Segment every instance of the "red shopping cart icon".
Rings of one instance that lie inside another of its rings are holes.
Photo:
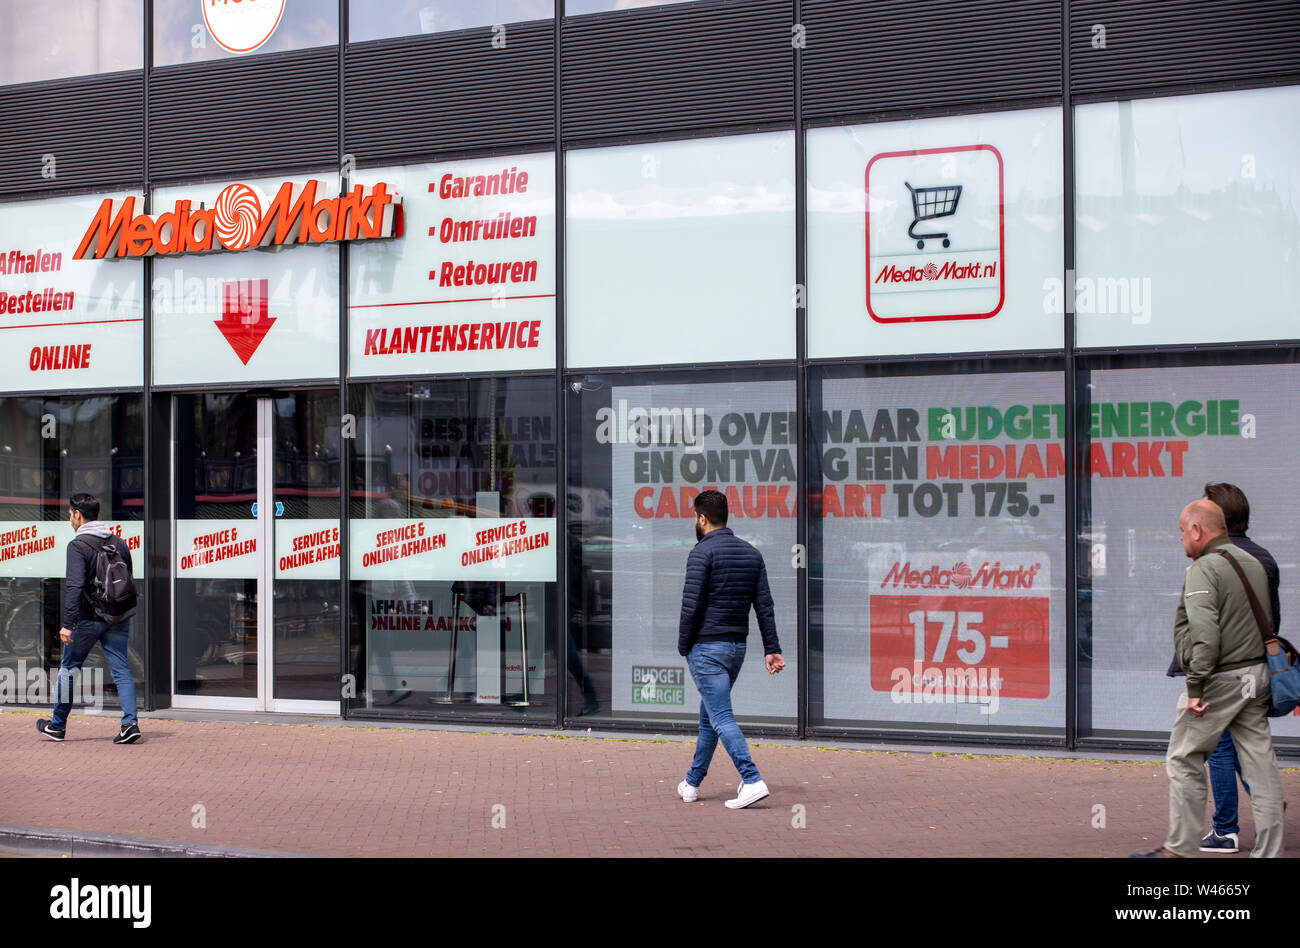
[[[915,227],[923,221],[937,219],[955,214],[962,191],[962,185],[935,187],[926,187],[914,188],[905,180],[905,185],[911,194],[914,218],[907,231],[909,236],[917,241],[917,249],[923,249],[925,239],[942,238],[942,244],[944,248],[950,247],[949,232],[915,233]]]

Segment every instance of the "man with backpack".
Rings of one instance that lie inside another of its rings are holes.
[[[122,706],[121,727],[113,743],[127,744],[139,741],[135,689],[128,661],[129,619],[135,614],[137,597],[133,582],[131,552],[124,541],[98,520],[100,505],[94,496],[81,492],[70,499],[69,521],[77,534],[67,548],[66,584],[63,623],[59,633],[63,650],[52,719],[38,719],[38,730],[52,741],[64,741],[70,708],[74,673],[79,670],[95,643],[100,642]]]

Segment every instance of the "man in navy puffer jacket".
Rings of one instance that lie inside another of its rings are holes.
[[[752,761],[745,738],[734,718],[729,694],[744,661],[751,605],[757,615],[769,674],[776,674],[784,665],[774,619],[774,606],[761,553],[727,529],[728,510],[726,497],[717,490],[705,490],[695,500],[697,544],[688,557],[679,628],[678,652],[686,658],[695,684],[701,696],[699,734],[693,763],[677,792],[685,802],[693,802],[720,739],[743,779],[736,798],[724,802],[728,808],[743,808],[769,795],[769,790]]]

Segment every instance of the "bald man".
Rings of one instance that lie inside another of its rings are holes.
[[[1193,565],[1188,568],[1173,630],[1177,658],[1187,677],[1186,693],[1179,698],[1166,759],[1170,790],[1169,832],[1163,848],[1135,855],[1150,858],[1199,856],[1207,793],[1205,763],[1226,728],[1231,734],[1241,762],[1243,778],[1251,788],[1256,835],[1252,856],[1278,857],[1282,854],[1283,832],[1281,785],[1266,714],[1270,706],[1270,685],[1261,630],[1234,561],[1252,588],[1272,632],[1267,579],[1260,561],[1230,542],[1222,509],[1204,498],[1187,505],[1179,519],[1181,542]]]

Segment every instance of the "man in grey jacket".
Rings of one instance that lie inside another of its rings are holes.
[[[142,737],[138,727],[135,688],[128,661],[129,617],[111,624],[97,617],[91,598],[98,547],[107,543],[115,546],[130,572],[132,560],[129,549],[123,540],[113,534],[108,525],[98,520],[100,505],[95,497],[84,493],[73,496],[69,503],[69,523],[77,533],[67,547],[66,591],[62,629],[58,633],[64,646],[52,719],[38,719],[39,733],[56,742],[66,738],[66,723],[71,709],[73,674],[79,670],[96,642],[100,643],[116,687],[122,710],[121,727],[113,743],[126,744],[137,742]]]
[[[1245,781],[1251,786],[1256,835],[1252,856],[1280,856],[1283,842],[1282,793],[1267,716],[1270,705],[1270,686],[1262,633],[1234,562],[1239,566],[1265,613],[1269,608],[1267,579],[1260,562],[1229,540],[1223,512],[1214,502],[1202,499],[1186,506],[1178,520],[1185,554],[1195,562],[1188,568],[1174,626],[1175,651],[1187,678],[1186,693],[1180,696],[1166,759],[1170,788],[1170,824],[1165,846],[1152,852],[1133,855],[1158,858],[1198,856],[1207,795],[1206,760],[1226,728],[1233,736]]]

